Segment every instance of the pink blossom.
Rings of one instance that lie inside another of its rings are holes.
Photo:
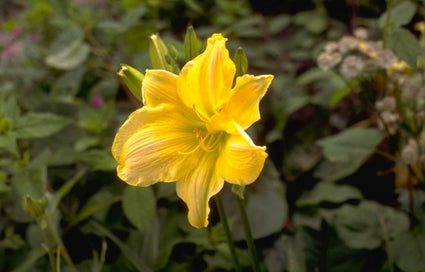
[[[28,32],[27,39],[31,42],[35,42],[37,39],[37,35],[35,33],[31,32],[29,34]]]
[[[92,97],[91,102],[92,106],[96,107],[100,107],[103,103],[104,102],[102,97],[100,95],[96,95]]]

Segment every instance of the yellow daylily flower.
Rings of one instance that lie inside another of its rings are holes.
[[[139,186],[148,186],[157,182],[176,182],[176,193],[188,206],[188,220],[192,226],[200,228],[208,225],[209,199],[221,190],[225,180],[231,184],[248,185],[257,179],[263,167],[267,154],[264,147],[256,146],[244,130],[260,118],[259,101],[264,95],[273,79],[273,75],[244,75],[236,79],[235,85],[232,89],[235,67],[225,46],[226,39],[220,34],[213,34],[208,40],[206,50],[185,65],[178,76],[165,70],[147,70],[142,85],[143,107],[133,112],[118,131],[112,146],[112,154],[119,164],[117,168],[118,176],[130,185]]]

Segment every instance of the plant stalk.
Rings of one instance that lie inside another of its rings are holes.
[[[238,196],[236,196],[240,215],[244,230],[245,234],[245,238],[247,243],[248,248],[251,258],[252,268],[254,272],[260,272],[261,270],[259,264],[256,248],[252,234],[248,218],[245,207],[244,200]]]
[[[214,198],[218,211],[220,219],[225,231],[228,244],[236,272],[241,272],[242,270],[239,262],[237,256],[236,251],[232,237],[230,229],[221,198],[220,194],[217,194]]]

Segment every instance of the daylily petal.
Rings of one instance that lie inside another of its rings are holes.
[[[214,34],[208,41],[207,47],[205,51],[194,59],[186,64],[181,70],[178,81],[178,92],[181,99],[187,107],[194,108],[202,115],[206,117],[211,117],[224,102],[228,101],[231,94],[231,89],[235,72],[235,66],[229,56],[229,53],[225,46],[226,39],[220,34]]]
[[[217,171],[227,182],[240,185],[246,185],[255,181],[258,177],[263,167],[267,154],[265,151],[265,147],[256,146],[247,134],[242,130],[240,130],[240,134],[230,135],[225,145],[221,151],[217,163]]]
[[[259,104],[260,100],[265,94],[273,78],[273,75],[263,75],[259,76],[245,75],[237,78],[235,86],[233,90],[233,94],[228,103],[223,107],[222,114],[227,115],[236,122],[244,129],[248,128],[251,124],[260,119]]]
[[[175,104],[179,101],[177,93],[177,80],[178,76],[170,72],[163,70],[146,70],[145,78],[142,83],[142,90],[143,104],[146,105],[155,106],[161,103],[170,103]]]
[[[208,215],[210,210],[208,203],[210,198],[221,190],[224,184],[223,180],[215,170],[215,166],[218,154],[214,153],[201,152],[200,154],[191,158],[191,163],[187,163],[186,166],[188,170],[186,175],[176,183],[176,191],[178,195],[186,204],[188,208],[188,220],[191,225],[198,228],[205,227],[208,225]]]
[[[185,160],[189,157],[181,154],[197,148],[198,142],[194,129],[196,122],[193,123],[174,107],[170,104],[162,104],[156,107],[145,106],[132,113],[117,133],[112,148],[112,154],[119,164],[117,168],[118,176],[131,185],[144,186],[150,185],[158,181],[169,182],[175,181],[183,175],[181,169],[184,169]]]

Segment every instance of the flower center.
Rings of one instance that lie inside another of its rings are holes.
[[[226,133],[222,132],[207,132],[206,134],[200,129],[196,128],[195,127],[194,132],[196,134],[196,138],[198,142],[197,146],[193,149],[189,151],[185,152],[179,152],[179,154],[185,155],[189,155],[201,149],[206,152],[211,152],[215,151],[223,140]]]

